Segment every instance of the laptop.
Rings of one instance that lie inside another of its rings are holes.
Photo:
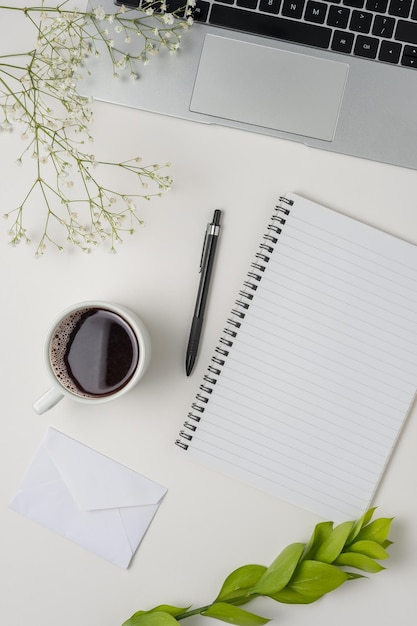
[[[162,52],[153,57],[149,65],[137,67],[139,78],[133,81],[127,75],[113,80],[110,64],[100,59],[90,59],[91,74],[83,83],[84,92],[96,99],[206,124],[216,124],[300,142],[312,147],[417,170],[417,0],[197,0],[193,26],[182,34],[181,49],[174,55]],[[93,7],[101,6],[109,13],[118,8],[115,0],[89,0]],[[139,6],[139,0],[126,0],[125,5]],[[115,43],[129,51],[128,44],[122,39]]]

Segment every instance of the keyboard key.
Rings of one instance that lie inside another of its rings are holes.
[[[180,9],[184,9],[185,4],[184,0],[166,0],[165,5],[166,3],[166,11],[172,13],[173,13],[180,10]],[[184,13],[184,11],[182,11],[178,14]]]
[[[391,38],[393,34],[395,25],[395,19],[391,17],[388,17],[380,15],[376,15],[372,29],[372,33],[373,35],[385,38]]]
[[[244,8],[252,9],[256,9],[257,5],[257,0],[237,0],[236,4],[241,7]]]
[[[413,46],[405,45],[403,55],[401,60],[401,64],[405,66],[410,67],[417,68],[417,47]]]
[[[124,5],[129,8],[138,8],[141,0],[116,0],[115,3],[116,5],[120,6]]]
[[[410,12],[412,0],[391,0],[388,11],[389,15],[394,15],[392,16],[407,18]]]
[[[407,50],[408,46],[405,46],[404,52],[401,61],[401,65],[413,68],[417,68],[417,54],[407,54]],[[416,50],[415,47],[414,50]]]
[[[358,56],[374,59],[376,58],[379,42],[379,40],[371,37],[367,37],[362,35],[358,35],[356,41],[354,48],[354,54]]]
[[[411,43],[417,43],[417,23],[408,22],[403,20],[398,20],[394,38],[399,41]]]
[[[213,5],[209,20],[211,24],[220,26],[233,27],[243,31],[265,36],[273,37],[287,41],[323,48],[328,48],[331,36],[331,29],[313,24],[309,24],[285,19],[278,17],[236,9],[229,6]]]
[[[335,51],[349,54],[352,50],[354,39],[354,35],[349,32],[335,30],[331,46],[331,49]]]
[[[378,57],[382,61],[397,64],[400,59],[402,49],[402,45],[398,42],[386,41],[382,41]]]
[[[145,11],[148,10],[152,10],[156,13],[161,13],[162,0],[143,0],[143,2],[141,2],[141,10]]]
[[[367,12],[354,10],[352,13],[350,24],[350,29],[356,32],[369,33],[373,17],[372,14]]]
[[[273,13],[274,14],[278,14],[280,8],[281,2],[281,0],[260,0],[260,3],[259,7],[260,11],[265,12]]]
[[[352,7],[355,8],[362,8],[364,4],[364,0],[343,0],[343,4],[346,6]]]
[[[309,0],[307,3],[306,10],[304,15],[304,19],[311,22],[322,24],[326,21],[325,20],[327,9],[327,5],[322,2],[318,2],[314,0]]]
[[[194,20],[197,22],[205,22],[207,19],[210,6],[209,2],[208,2],[204,0],[197,0],[196,5],[194,8],[193,13]]]
[[[328,25],[334,27],[342,29],[346,28],[348,24],[350,16],[350,9],[346,7],[330,6],[327,22]]]
[[[290,17],[300,19],[302,15],[305,3],[304,0],[284,0],[282,10],[282,15],[286,17]]]
[[[387,9],[388,4],[388,0],[367,0],[366,3],[365,8],[370,11],[381,13],[385,13]]]

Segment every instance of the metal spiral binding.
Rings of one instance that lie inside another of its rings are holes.
[[[182,449],[187,450],[200,421],[215,386],[220,375],[234,341],[250,306],[252,300],[261,280],[264,272],[276,245],[290,211],[293,201],[281,196],[267,228],[254,260],[243,284],[243,289],[239,291],[238,298],[235,303],[222,334],[217,347],[205,374],[189,413],[178,438],[175,443]]]

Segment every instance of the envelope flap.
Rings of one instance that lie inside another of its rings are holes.
[[[167,489],[127,467],[50,427],[45,436],[45,448],[54,465],[80,508],[84,510],[94,510],[120,507],[145,506],[158,503],[166,493]]]

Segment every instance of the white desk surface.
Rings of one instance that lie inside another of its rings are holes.
[[[142,155],[145,163],[172,161],[173,190],[160,200],[139,206],[139,214],[147,223],[132,237],[126,237],[116,256],[99,249],[87,256],[74,249],[61,254],[51,249],[41,260],[34,260],[32,247],[13,248],[7,244],[7,221],[0,222],[0,261],[2,270],[1,377],[3,403],[0,448],[0,621],[4,625],[65,626],[120,626],[133,612],[162,603],[201,606],[213,600],[224,577],[238,566],[251,562],[268,565],[289,542],[307,540],[318,517],[206,469],[179,455],[174,444],[222,327],[278,195],[290,190],[417,243],[417,172],[310,149],[298,144],[233,130],[211,127],[95,103],[94,154],[122,159]],[[168,487],[167,494],[129,569],[124,571],[8,509],[8,504],[48,426],[54,427]],[[42,360],[42,341],[50,321],[68,304],[88,299],[101,299],[123,303],[138,311],[148,325],[154,348],[151,366],[141,385],[120,400],[93,408],[65,400],[43,416],[35,415],[30,405],[49,386]],[[413,408],[375,499],[379,516],[396,516],[391,535],[394,542],[386,571],[366,579],[349,582],[317,603],[309,606],[287,606],[260,599],[252,607],[282,626],[346,626],[367,624],[413,626],[417,623],[417,407]],[[222,233],[199,358],[191,378],[184,374],[184,356],[198,280],[197,271],[205,225],[215,208],[224,209]],[[21,146],[18,136],[0,135],[1,213],[15,206],[30,176],[12,163]],[[214,624],[209,618],[190,618],[188,624]]]

